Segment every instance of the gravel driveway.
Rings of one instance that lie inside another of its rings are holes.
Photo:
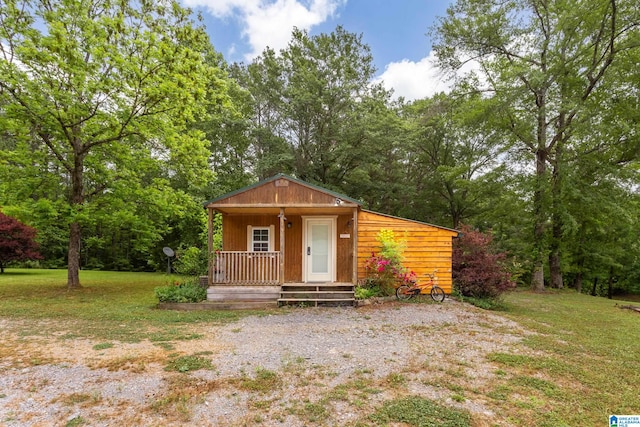
[[[386,400],[405,395],[421,396],[470,411],[476,425],[504,425],[481,396],[497,370],[486,359],[488,353],[514,351],[524,332],[518,325],[501,317],[448,299],[444,304],[389,303],[359,308],[311,308],[278,310],[269,315],[247,317],[225,326],[193,325],[192,332],[204,335],[199,339],[175,342],[163,347],[146,341],[136,344],[114,343],[114,347],[96,350],[96,341],[47,338],[28,338],[4,335],[3,341],[20,340],[22,352],[7,353],[6,346],[0,344],[0,426],[222,425],[227,426],[260,425],[264,426],[351,425],[361,422]],[[164,371],[168,361],[181,355],[211,362],[212,368],[181,373]],[[38,363],[25,361],[35,350],[41,356]],[[10,321],[0,319],[0,326],[8,326]]]

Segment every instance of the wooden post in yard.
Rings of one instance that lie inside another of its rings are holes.
[[[213,209],[207,209],[208,215],[208,260],[208,287],[213,285],[214,266],[212,254],[213,252],[213,220],[214,214]]]
[[[280,249],[279,272],[279,281],[281,285],[284,283],[285,256],[285,232],[286,226],[285,219],[286,221],[285,214],[285,208],[280,208],[279,222],[280,230]]]
[[[357,286],[358,274],[358,208],[356,207],[352,209],[352,230],[351,230],[353,246],[353,262],[352,283]]]

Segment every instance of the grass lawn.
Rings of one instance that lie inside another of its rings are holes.
[[[185,327],[196,322],[225,322],[237,320],[244,313],[227,311],[206,311],[180,312],[155,309],[157,302],[153,292],[154,288],[169,283],[170,277],[165,274],[157,273],[110,272],[100,271],[80,271],[80,278],[83,288],[69,292],[66,286],[67,270],[6,269],[4,274],[0,274],[0,316],[35,321],[26,323],[40,330],[39,321],[56,320],[55,324],[47,321],[48,332],[53,333],[62,330],[72,330],[71,334],[80,338],[104,339],[131,342],[156,338],[163,334],[173,334],[179,336],[185,333]]]
[[[535,333],[526,337],[522,343],[531,351],[529,355],[492,354],[491,358],[498,365],[503,378],[497,382],[490,396],[513,419],[514,425],[556,426],[593,426],[608,425],[608,416],[616,414],[640,414],[640,385],[638,381],[640,369],[640,314],[619,308],[615,305],[629,305],[628,301],[619,301],[577,294],[573,291],[551,292],[543,294],[516,291],[506,298],[508,309],[505,315]]]
[[[640,385],[637,380],[640,369],[640,314],[616,306],[630,303],[576,294],[572,291],[550,292],[538,294],[518,290],[505,298],[504,311],[494,313],[519,323],[526,331],[516,353],[493,353],[488,356],[495,369],[495,376],[481,389],[466,385],[456,372],[439,372],[438,380],[453,390],[453,383],[459,401],[480,401],[511,426],[608,426],[608,416],[615,414],[640,414]],[[189,327],[197,322],[220,323],[234,321],[247,314],[242,312],[214,311],[175,312],[155,309],[154,287],[166,284],[169,278],[164,274],[81,271],[82,290],[72,291],[66,290],[66,270],[25,270],[9,269],[0,278],[0,320],[10,318],[22,336],[63,333],[70,339],[77,337],[109,341],[135,342],[146,339],[157,341],[196,339]],[[430,401],[399,398],[388,402],[381,407],[368,409],[371,415],[363,425],[387,425],[391,422],[401,422],[409,426],[420,426],[431,411],[443,411]],[[480,427],[485,425],[452,410],[444,414],[452,421],[447,425]],[[319,412],[329,410],[328,406],[302,409]],[[399,372],[398,377],[407,378],[412,372]]]

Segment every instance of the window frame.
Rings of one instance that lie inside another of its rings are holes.
[[[261,226],[255,226],[249,225],[247,228],[247,252],[274,252],[275,230],[275,225]],[[264,240],[260,240],[258,241],[254,240],[254,231],[258,230],[263,231],[267,231],[267,250],[256,251],[254,244],[259,243],[264,243]]]

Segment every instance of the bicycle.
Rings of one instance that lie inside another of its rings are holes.
[[[425,275],[430,279],[427,283],[419,284],[416,282],[411,283],[413,284],[405,283],[396,288],[396,296],[398,300],[408,300],[420,294],[424,294],[429,293],[432,299],[436,302],[443,302],[446,296],[444,290],[438,286],[436,274],[437,270],[430,274]]]

